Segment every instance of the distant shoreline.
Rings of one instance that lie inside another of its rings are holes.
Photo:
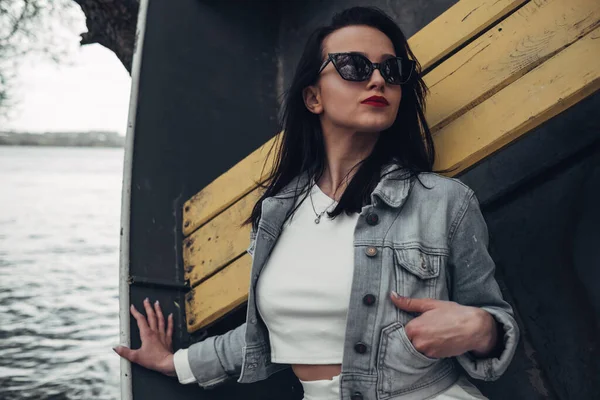
[[[17,132],[0,132],[0,146],[25,146],[48,147],[82,147],[105,148],[123,148],[125,143],[125,137],[115,132],[94,131],[84,132],[50,132],[38,134],[39,133]]]
[[[118,148],[123,150],[124,146],[110,145],[74,145],[68,144],[70,145],[54,144],[8,144],[0,143],[0,148],[17,147],[25,147],[54,148],[52,147],[61,148],[97,148],[116,149]]]

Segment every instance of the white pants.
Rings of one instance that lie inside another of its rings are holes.
[[[339,389],[339,375],[332,378],[332,380],[326,379],[327,380],[304,381],[300,380],[304,390],[304,395],[303,400],[340,400]],[[434,400],[487,400],[476,387],[467,380],[467,378],[461,375],[457,382],[441,393],[429,399]]]

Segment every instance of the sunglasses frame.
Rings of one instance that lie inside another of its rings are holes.
[[[327,59],[323,63],[320,68],[317,75],[319,75],[328,64],[331,61],[341,78],[348,81],[356,82],[360,82],[365,81],[369,79],[373,73],[375,69],[378,69],[386,82],[393,85],[399,85],[406,84],[410,79],[417,63],[413,60],[407,59],[400,57],[392,57],[387,59],[380,63],[374,63],[370,61],[367,57],[362,54],[353,52],[344,52],[340,53],[328,53]],[[362,80],[357,80],[344,78],[338,68],[334,59],[337,55],[345,55],[358,56],[364,58],[370,67],[370,71],[366,77]],[[380,65],[392,59],[398,59],[402,62],[408,62],[410,66],[410,73],[408,77],[404,81],[397,83],[392,83],[388,81],[388,79],[383,71]]]

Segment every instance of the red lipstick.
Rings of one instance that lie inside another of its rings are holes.
[[[371,105],[377,107],[385,107],[389,105],[388,101],[384,97],[380,96],[372,96],[362,101],[361,103]]]

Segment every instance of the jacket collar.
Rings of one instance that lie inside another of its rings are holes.
[[[382,201],[389,206],[393,208],[397,208],[403,205],[414,183],[414,179],[409,179],[409,171],[397,163],[390,163],[383,166],[381,170],[381,179],[371,194],[371,201],[375,206],[378,202],[376,198]],[[304,187],[308,183],[309,179],[307,172],[303,172],[291,181],[273,197],[279,199],[290,198],[290,194],[294,193]]]
[[[396,163],[392,163],[384,166],[381,172],[381,179],[371,194],[371,198],[372,204],[376,205],[377,201],[376,198],[382,201],[389,206],[393,208],[397,208],[403,205],[414,183],[414,179],[409,179],[410,175],[409,170]]]

